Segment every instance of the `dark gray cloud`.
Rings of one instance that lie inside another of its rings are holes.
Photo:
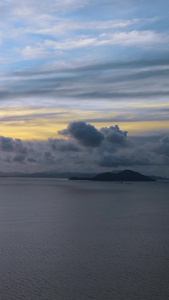
[[[36,141],[30,142],[4,137],[0,137],[0,151],[1,171],[9,170],[12,171],[37,172],[44,172],[52,170],[59,172],[102,172],[116,168],[135,168],[135,170],[148,170],[155,171],[162,175],[169,176],[168,172],[169,160],[169,135],[163,136],[141,137],[128,137],[127,132],[120,129],[118,125],[102,128],[99,130],[90,124],[81,121],[70,123],[68,127],[59,133],[65,135],[67,139],[50,139],[45,142]]]
[[[4,151],[9,152],[14,150],[13,139],[6,137],[1,136],[0,138],[0,142],[1,150]]]
[[[97,72],[99,74],[104,71],[110,70],[125,69],[133,69],[142,68],[166,66],[169,62],[169,57],[168,53],[167,53],[157,57],[151,58],[146,58],[129,60],[109,61],[101,63],[100,62],[96,63],[88,63],[84,65],[77,66],[61,67],[57,66],[56,68],[47,69],[43,69],[39,68],[38,70],[38,67],[26,70],[11,72],[13,73],[8,73],[6,74],[10,77],[16,76],[17,77],[30,77],[35,76],[35,78],[40,75],[41,76],[66,73],[65,74],[71,73],[72,74],[82,75],[85,71],[89,76],[89,73]],[[146,71],[149,72],[149,70]],[[160,69],[159,72],[161,72]]]
[[[136,92],[132,91],[120,92],[122,91],[116,92],[107,92],[106,90],[104,91],[96,91],[80,93],[75,95],[73,95],[73,97],[89,99],[89,98],[96,99],[107,99],[114,100],[122,98],[120,99],[125,99],[127,100],[131,98],[137,99],[146,98],[144,97],[149,98],[161,96],[168,96],[169,94],[169,90],[165,91],[140,91]]]
[[[21,154],[20,155],[16,155],[13,160],[14,162],[23,163],[25,159],[25,156]]]
[[[54,157],[53,157],[51,152],[49,151],[45,151],[44,153],[43,151],[42,158],[43,160],[49,163],[53,163],[54,161]]]
[[[81,145],[89,147],[99,147],[104,138],[104,135],[96,129],[93,125],[87,124],[86,123],[81,121],[76,121],[78,122],[74,122],[70,123],[67,129],[60,131],[59,130],[59,134],[72,137],[76,139]]]
[[[158,144],[156,146],[155,144],[154,150],[156,153],[165,155],[165,156],[169,157],[169,135],[167,135],[165,136],[160,139]]]
[[[22,154],[27,154],[27,147],[23,145],[22,141],[19,139],[15,139],[15,140],[11,138],[7,137],[5,137],[1,136],[0,139],[0,147],[2,151],[7,152],[14,152]]]
[[[3,161],[7,163],[11,163],[11,156],[9,155],[5,157],[4,156]],[[1,157],[0,159],[1,161]]]
[[[122,146],[127,146],[127,131],[122,131],[120,130],[118,125],[114,125],[116,126],[112,126],[108,128],[107,127],[101,128],[100,132],[102,133],[107,141],[113,144],[119,145]]]
[[[148,165],[150,164],[148,159],[140,159],[136,157],[131,156],[127,156],[123,155],[125,156],[105,156],[100,159],[100,161],[98,161],[99,165],[99,166],[109,168],[116,168],[120,166],[128,167],[133,166],[139,166]]]
[[[162,162],[158,160],[157,159],[156,155],[152,152],[145,151],[145,149],[137,148],[136,145],[134,149],[133,146],[131,149],[125,152],[123,151],[116,152],[111,154],[107,153],[103,153],[100,157],[99,155],[98,161],[99,166],[108,168],[127,167],[131,167],[135,166],[139,167],[140,166],[145,166],[158,165]]]
[[[47,141],[49,142],[49,146],[50,146],[52,150],[57,151],[68,152],[66,151],[70,152],[68,151],[79,152],[80,150],[80,149],[74,142],[74,141],[67,140],[63,139],[55,139],[51,138]]]
[[[37,163],[37,160],[36,159],[32,157],[28,157],[27,160],[28,162],[33,163]]]
[[[20,153],[26,155],[27,153],[27,147],[23,145],[22,141],[20,139],[16,139],[14,143],[14,149],[16,153]]]

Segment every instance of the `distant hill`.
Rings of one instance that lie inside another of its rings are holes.
[[[101,181],[156,181],[155,179],[141,174],[137,172],[135,172],[131,170],[125,170],[116,174],[111,172],[102,173],[95,176],[91,178],[85,178],[71,177],[70,180],[84,180]]]
[[[10,173],[0,172],[0,178],[10,177],[31,178],[68,178],[71,180],[83,180],[104,181],[148,181],[165,180],[169,180],[169,178],[158,176],[147,176],[140,174],[140,173],[129,170],[121,171],[123,170],[115,170],[115,171],[98,174],[94,173],[69,172],[64,172],[60,173],[55,171],[44,172],[34,173],[28,173],[14,172]]]

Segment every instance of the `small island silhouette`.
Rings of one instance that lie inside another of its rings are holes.
[[[82,180],[99,181],[156,181],[155,179],[141,174],[137,172],[130,170],[123,170],[125,171],[120,171],[120,172],[115,174],[111,172],[102,173],[95,176],[91,178],[74,177],[70,177],[69,180]]]

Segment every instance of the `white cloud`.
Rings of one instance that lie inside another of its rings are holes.
[[[35,59],[43,57],[45,54],[46,56],[46,52],[44,48],[40,46],[34,47],[28,45],[28,46],[25,47],[21,52],[21,53],[25,60],[26,59]]]
[[[163,34],[159,34],[153,31],[137,31],[133,30],[135,31],[125,32],[116,32],[112,34],[101,34],[98,39],[96,45],[112,45],[131,46],[140,46],[144,47],[149,46],[151,47],[155,44],[167,42],[169,41],[169,36],[164,36]]]
[[[59,19],[55,21],[56,25],[46,28],[39,29],[37,30],[31,29],[31,28],[26,31],[34,33],[36,34],[49,35],[55,36],[59,34],[64,34],[70,31],[79,30],[107,30],[119,28],[123,28],[131,25],[139,21],[137,19],[133,20],[112,20],[104,21],[86,22],[82,22],[68,21],[65,19],[59,20]]]
[[[106,33],[101,34],[96,37],[86,36],[79,36],[78,38],[74,38],[66,39],[62,41],[45,40],[44,45],[44,46],[49,48],[67,50],[84,47],[93,46],[115,45],[126,46],[134,46],[151,47],[155,45],[153,44],[160,44],[165,42],[169,42],[169,36],[167,35],[159,34],[153,31],[132,31],[128,32],[116,32],[112,34]]]
[[[25,16],[29,15],[32,12],[36,13],[37,15],[42,14],[52,14],[56,12],[62,12],[71,11],[77,9],[86,5],[89,1],[87,0],[51,0],[47,1],[43,0],[21,0],[23,1],[17,0],[4,0],[3,6],[15,16],[21,16],[22,14],[22,9]]]
[[[97,41],[97,39],[95,38],[85,37],[81,37],[78,39],[68,39],[60,42],[56,42],[51,40],[45,40],[44,45],[48,48],[52,48],[62,50],[69,50],[77,48],[92,46],[96,45]]]

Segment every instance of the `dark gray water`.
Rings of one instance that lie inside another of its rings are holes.
[[[152,182],[125,184],[121,184],[106,182],[69,181],[30,179],[0,179],[0,299],[5,300],[58,300],[62,299],[71,300],[95,299],[100,300],[108,299],[117,300],[158,300],[169,300],[169,182]]]

